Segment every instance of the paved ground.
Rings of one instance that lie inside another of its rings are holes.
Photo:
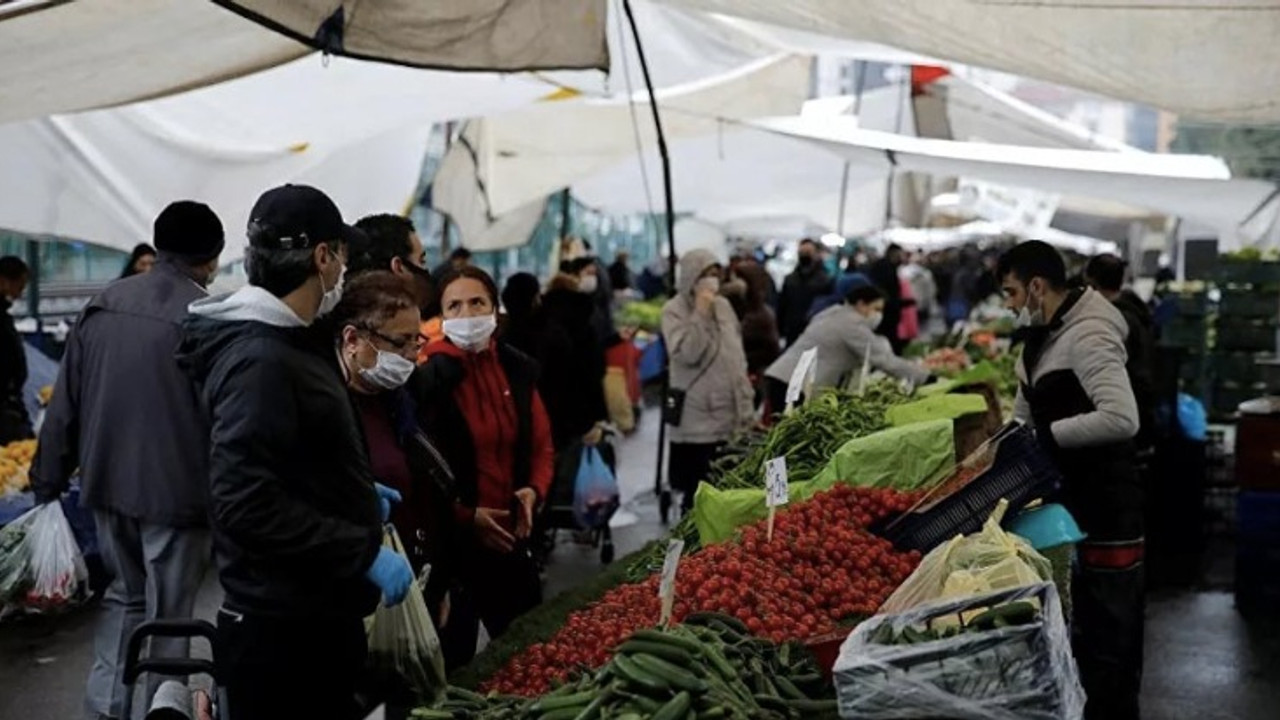
[[[1236,612],[1231,595],[1219,585],[1200,589],[1156,592],[1150,597],[1143,707],[1145,720],[1259,720],[1280,717],[1280,634],[1275,623],[1248,622]],[[93,608],[58,618],[29,620],[0,626],[0,720],[76,720],[80,719],[83,685],[91,659]],[[619,463],[624,505],[617,518],[614,536],[619,557],[661,533],[653,487],[657,419],[651,413],[638,434],[621,443]],[[566,532],[547,577],[549,594],[554,594],[589,576],[600,566],[597,549],[573,545]],[[216,584],[210,581],[202,594],[199,613],[210,618],[219,598]]]

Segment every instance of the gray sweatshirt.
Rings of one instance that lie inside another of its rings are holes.
[[[803,353],[812,348],[818,348],[813,385],[814,389],[845,386],[859,380],[865,356],[870,353],[869,368],[884,372],[894,377],[919,383],[927,379],[930,373],[923,367],[894,355],[888,339],[877,335],[867,319],[847,304],[840,304],[826,309],[815,316],[799,339],[776,361],[766,371],[766,376],[784,382],[788,382]]]

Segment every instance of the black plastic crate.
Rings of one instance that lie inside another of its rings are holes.
[[[1002,498],[1009,502],[1007,516],[1012,517],[1030,501],[1048,496],[1060,486],[1062,478],[1058,469],[1036,440],[1032,430],[1017,424],[1009,424],[973,455],[989,454],[994,447],[994,456],[989,468],[977,475],[965,485],[939,500],[927,495],[917,507],[886,525],[880,534],[900,549],[925,552],[959,534],[967,534],[978,531]],[[934,493],[949,485],[945,481]]]
[[[1233,351],[1267,352],[1274,353],[1276,349],[1277,329],[1273,322],[1245,322],[1220,319],[1217,329],[1216,345],[1218,349]]]
[[[1186,348],[1194,352],[1200,350],[1206,345],[1207,327],[1204,318],[1176,318],[1161,330],[1159,342],[1160,346]]]
[[[1280,286],[1280,262],[1270,261],[1249,261],[1245,262],[1225,260],[1220,262],[1216,274],[1218,282],[1224,285],[1247,286]]]
[[[1261,358],[1271,357],[1269,354],[1244,352],[1240,353],[1218,352],[1211,355],[1209,370],[1211,375],[1218,381],[1224,383],[1230,382],[1239,385],[1252,385],[1261,381],[1263,376],[1263,370],[1256,362]]]
[[[1230,384],[1218,384],[1214,386],[1211,395],[1211,401],[1209,406],[1214,414],[1218,416],[1234,415],[1238,410],[1238,406],[1243,402],[1254,399],[1266,394],[1266,385],[1254,384]]]
[[[1280,315],[1280,294],[1259,290],[1227,289],[1222,291],[1219,303],[1219,317],[1224,318],[1274,318]]]
[[[1176,311],[1176,316],[1202,317],[1207,314],[1209,305],[1207,294],[1202,292],[1182,293],[1170,296]]]

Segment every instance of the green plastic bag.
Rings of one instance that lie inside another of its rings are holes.
[[[982,395],[970,394],[945,394],[936,395],[912,402],[890,407],[885,414],[886,421],[895,428],[916,423],[939,420],[954,420],[967,415],[985,413],[987,409],[986,399]]]
[[[955,464],[955,452],[953,422],[948,419],[938,419],[892,428],[847,442],[830,460],[812,482],[815,492],[831,488],[838,482],[859,487],[891,488],[904,491],[915,490],[941,479]]]
[[[813,481],[789,483],[790,502],[803,501],[840,483],[861,487],[889,487],[904,490],[913,490],[941,478],[955,463],[952,421],[938,420],[883,431],[846,442]],[[693,516],[701,541],[708,544],[730,539],[738,528],[767,517],[764,488],[722,490],[703,482],[696,491]]]
[[[999,370],[991,361],[983,360],[957,375],[953,378],[941,380],[932,384],[918,388],[916,394],[922,397],[929,397],[949,393],[957,388],[969,385],[988,383],[998,386],[1001,379]]]

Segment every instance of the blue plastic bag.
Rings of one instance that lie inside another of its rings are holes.
[[[583,448],[574,485],[574,495],[573,510],[576,521],[583,529],[596,529],[604,527],[609,521],[619,504],[619,488],[614,474],[595,447],[588,446]]]
[[[1178,393],[1177,419],[1185,437],[1191,440],[1202,441],[1207,440],[1207,415],[1203,404],[1197,399],[1185,393]]]

